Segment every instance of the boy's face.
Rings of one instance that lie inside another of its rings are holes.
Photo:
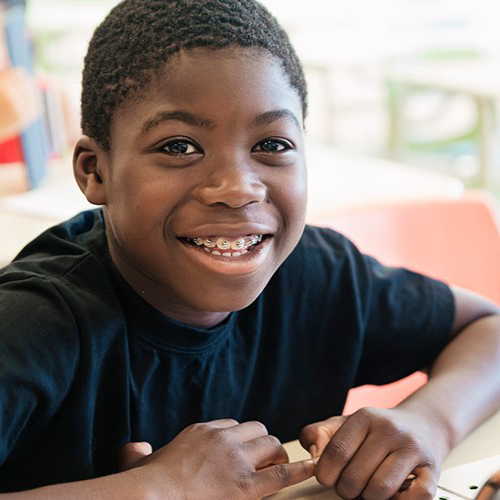
[[[253,302],[297,243],[303,231],[306,201],[306,178],[302,129],[301,102],[297,93],[289,84],[278,61],[266,52],[253,49],[229,48],[215,50],[193,49],[177,54],[137,101],[131,100],[114,114],[111,129],[111,150],[101,174],[105,195],[107,234],[112,257],[121,274],[143,298],[167,315],[182,322],[203,326],[211,326],[221,321],[231,311],[241,309]]]

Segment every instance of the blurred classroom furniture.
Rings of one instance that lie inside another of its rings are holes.
[[[472,125],[477,127],[477,147],[480,168],[479,177],[479,186],[492,190],[499,188],[500,168],[495,153],[499,151],[495,146],[497,135],[497,120],[496,111],[500,96],[500,59],[496,58],[479,57],[447,60],[420,60],[416,58],[409,58],[386,65],[384,77],[388,85],[390,98],[390,118],[389,151],[393,159],[400,160],[404,151],[407,129],[407,121],[405,117],[405,106],[415,91],[438,91],[449,96],[460,95],[470,98],[476,107],[477,124]]]
[[[496,468],[500,470],[500,466],[496,467],[500,462],[500,440],[494,438],[500,435],[500,411],[491,417],[461,441],[450,453],[444,461],[440,478],[437,485],[445,485],[449,480],[451,473],[457,471],[465,476],[469,470],[477,470],[477,464],[470,463],[484,459],[488,463],[494,462]],[[324,489],[315,479],[311,478],[303,483],[287,488],[276,494],[266,497],[271,500],[304,500],[308,499],[323,500],[334,500],[339,498],[333,491]],[[291,462],[309,458],[308,452],[303,449],[298,441],[284,444]],[[434,499],[461,500],[474,497],[474,492],[469,496],[460,497],[452,494],[445,490],[438,488]],[[461,466],[460,471],[457,467]]]
[[[28,89],[28,84],[20,85],[7,76],[14,68],[23,70],[23,75],[34,77],[34,62],[32,46],[28,36],[25,15],[26,6],[24,0],[0,0],[0,52],[4,54],[0,68],[0,76],[4,81],[6,85],[16,85],[15,89],[7,90],[3,95],[13,100],[13,109],[21,105],[33,109],[17,110],[14,114],[22,115],[29,114],[37,106],[38,111],[24,126],[13,135],[8,137],[2,137],[0,141],[0,163],[22,161],[26,166],[30,188],[37,186],[45,176],[50,149],[49,138],[45,120],[45,115],[42,111],[42,94],[33,77],[32,82],[32,89]],[[8,113],[8,107],[4,106],[0,113]],[[19,100],[19,93],[24,91],[25,96]]]
[[[310,141],[306,146],[306,155],[308,167],[309,198],[307,220],[313,222],[318,215],[337,209],[378,201],[398,201],[428,198],[457,198],[464,192],[463,183],[455,177],[393,161],[346,152]]]
[[[463,196],[456,198],[444,198],[398,201],[385,201],[337,210],[314,218],[315,224],[330,227],[348,236],[363,252],[375,257],[388,266],[408,268],[479,293],[500,304],[500,206],[491,193],[480,190],[466,192]],[[343,414],[349,414],[364,406],[393,407],[425,382],[427,377],[422,373],[418,372],[400,381],[383,386],[363,386],[350,391]]]
[[[461,182],[452,177],[388,161],[343,153],[331,148],[308,143],[307,152],[309,179],[309,194],[308,217],[311,221],[315,215],[336,209],[373,201],[444,197],[456,198],[462,194],[463,186]],[[21,249],[28,242],[48,227],[70,217],[80,211],[92,207],[84,198],[73,179],[70,167],[71,159],[52,161],[48,179],[36,189],[23,193],[23,180],[20,176],[20,171],[13,166],[11,176],[5,176],[10,170],[0,168],[0,232],[5,236],[0,245],[0,267],[6,265]]]
[[[43,78],[34,71],[34,51],[33,42],[26,23],[26,0],[0,0],[0,171],[7,163],[22,163],[26,170],[26,180],[29,188],[37,187],[44,179],[47,174],[49,158],[58,157],[69,149],[69,134],[71,118],[68,110],[65,93],[58,82],[48,77]]]

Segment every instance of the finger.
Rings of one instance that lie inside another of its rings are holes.
[[[131,442],[126,444],[118,450],[118,466],[120,471],[124,471],[132,468],[136,466],[140,460],[152,453],[152,446],[147,442]]]
[[[397,452],[389,454],[386,459],[381,463],[379,467],[373,470],[362,492],[363,498],[367,500],[374,500],[387,499],[392,497],[402,489],[403,483],[407,489],[409,486],[407,479],[418,463],[416,457],[410,457],[400,453]]]
[[[434,498],[436,492],[439,472],[435,467],[422,466],[416,468],[414,471],[416,478],[411,481],[407,489],[397,494],[394,498],[401,500],[430,500]]]
[[[299,440],[302,446],[312,454],[312,458],[319,457],[330,440],[337,431],[343,424],[347,417],[340,416],[327,419],[326,420],[311,424],[303,428],[300,434]]]
[[[338,494],[344,498],[355,498],[361,495],[362,491],[366,488],[375,471],[384,463],[391,451],[387,446],[384,446],[384,441],[380,439],[380,435],[372,432],[366,438],[360,445],[353,456],[341,471],[335,487]]]
[[[205,423],[208,425],[214,427],[220,428],[224,428],[233,427],[239,425],[239,422],[233,419],[216,419],[218,420],[213,420]]]
[[[253,476],[256,493],[260,496],[270,495],[284,488],[305,481],[314,475],[314,463],[312,459],[291,463],[273,465],[255,472]]]
[[[338,480],[342,471],[358,450],[366,438],[369,430],[369,420],[358,416],[355,414],[346,419],[343,425],[338,429],[325,448],[316,466],[315,474],[319,482],[325,487],[329,487],[335,484]]]
[[[268,431],[264,424],[260,422],[256,421],[248,421],[235,426],[231,427],[230,431],[242,442],[244,442],[256,439],[262,436],[268,435]]]
[[[288,455],[281,443],[275,436],[265,435],[244,443],[245,452],[250,458],[256,469],[260,469],[273,464],[279,464],[288,463],[289,461]]]

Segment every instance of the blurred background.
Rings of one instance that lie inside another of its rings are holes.
[[[414,182],[410,176],[405,182],[418,184],[418,172],[428,175],[426,183],[446,181],[451,189],[483,188],[500,197],[500,129],[498,125],[498,98],[500,94],[500,42],[497,0],[309,0],[300,3],[288,0],[262,0],[287,31],[304,65],[310,91],[310,111],[306,124],[308,140],[313,149],[332,152],[332,156],[309,160],[313,186],[322,184],[321,162],[349,164],[353,157],[364,163],[355,180],[359,201],[369,190],[361,185],[368,182],[384,196],[384,188],[395,178],[393,191],[399,191],[398,168],[415,173]],[[0,20],[6,32],[4,48],[0,45],[0,72],[21,63],[34,80],[41,95],[37,120],[42,144],[26,138],[33,126],[33,116],[25,119],[16,136],[0,137],[0,196],[8,197],[33,188],[44,189],[49,179],[71,171],[71,149],[79,133],[79,109],[80,75],[88,41],[95,27],[117,0],[0,0]],[[12,45],[22,45],[27,44],[13,61]],[[60,199],[60,204],[72,204],[72,195]],[[16,204],[4,198],[3,206],[12,208]],[[386,169],[379,177],[376,165]],[[374,171],[372,179],[365,173]]]
[[[310,113],[307,124],[309,135],[326,143],[367,154],[391,158],[457,175],[469,185],[479,185],[489,181],[495,188],[495,179],[484,179],[495,172],[482,172],[481,167],[497,171],[499,161],[496,120],[496,94],[500,94],[500,69],[496,60],[500,52],[497,1],[491,0],[311,0],[305,2],[292,2],[285,0],[263,0],[264,4],[273,12],[285,27],[304,64],[310,87]],[[35,73],[62,92],[69,107],[68,139],[70,144],[78,132],[79,84],[83,58],[91,31],[117,1],[113,0],[27,0],[26,21],[34,49]],[[495,151],[482,151],[481,146],[490,147]],[[481,144],[490,139],[493,145]]]

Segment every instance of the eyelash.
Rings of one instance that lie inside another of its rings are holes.
[[[159,149],[164,152],[173,156],[184,157],[192,154],[201,153],[202,151],[198,145],[192,141],[184,138],[175,138],[177,139],[172,139],[168,141],[161,145]],[[187,148],[192,147],[196,149],[196,151],[186,152],[172,152],[167,150],[168,147],[176,144],[183,144],[187,146]]]
[[[257,152],[269,154],[277,154],[285,152],[289,150],[293,149],[293,145],[288,141],[284,139],[272,138],[268,138],[260,142],[252,148],[252,152]],[[275,150],[266,150],[262,149],[262,146],[267,143],[274,143],[281,147],[281,149]],[[256,149],[256,148],[260,146],[260,149]]]
[[[198,154],[203,152],[201,148],[197,144],[190,140],[185,138],[176,138],[168,141],[161,145],[159,150],[172,156],[183,157],[198,153]],[[294,148],[291,142],[284,139],[272,138],[268,138],[259,142],[252,148],[252,152],[264,153],[265,154],[277,154],[285,152]],[[168,148],[177,145],[181,144],[185,146],[187,151],[168,151]],[[267,144],[267,145],[272,144],[277,145],[278,149],[271,149],[267,150],[262,147]],[[190,146],[196,150],[194,151],[189,151]]]

